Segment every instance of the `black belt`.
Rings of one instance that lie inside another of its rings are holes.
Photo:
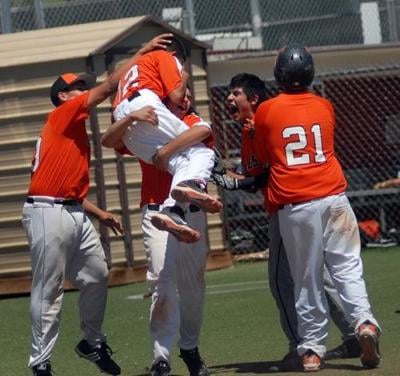
[[[36,200],[35,202],[35,199],[31,197],[26,198],[26,202],[31,204],[40,202],[45,203],[48,201],[48,203],[52,203],[57,204],[68,206],[73,206],[80,205],[80,201],[72,199],[58,199],[50,200],[52,199],[46,200]]]
[[[127,98],[129,102],[138,97],[141,95],[139,92],[136,92],[134,93],[130,96]]]
[[[153,211],[158,211],[156,212],[160,211],[160,205],[158,204],[148,204],[147,209]]]
[[[148,204],[147,207],[147,209],[151,211],[155,211],[159,212],[161,207],[161,205],[157,204]],[[200,208],[198,206],[191,204],[190,203],[189,210],[189,211],[193,213],[196,212],[200,211]]]

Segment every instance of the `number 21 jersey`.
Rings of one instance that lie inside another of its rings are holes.
[[[262,103],[257,110],[255,117],[255,148],[257,156],[261,163],[267,162],[270,167],[270,174],[267,193],[269,202],[278,205],[303,202],[344,192],[347,185],[342,169],[335,155],[334,148],[334,139],[335,117],[333,107],[329,101],[309,92],[290,94],[283,93],[274,98]]]

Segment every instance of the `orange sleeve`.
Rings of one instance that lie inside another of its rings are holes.
[[[181,72],[183,68],[182,66],[175,56],[168,52],[164,51],[160,51],[160,53],[156,55],[158,59],[158,67],[160,76],[164,90],[167,95],[180,86],[182,82],[182,74]]]

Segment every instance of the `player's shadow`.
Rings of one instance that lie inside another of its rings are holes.
[[[212,374],[223,374],[227,372],[240,374],[241,373],[266,374],[280,372],[281,361],[261,361],[259,362],[236,363],[217,365],[213,365],[209,367]]]
[[[262,361],[260,362],[236,363],[225,364],[210,366],[209,368],[212,374],[223,374],[227,372],[231,373],[244,374],[264,374],[289,372],[282,369],[282,365],[281,361]],[[325,369],[331,369],[353,371],[357,371],[366,370],[361,365],[345,364],[335,364],[329,363],[325,365]],[[301,372],[300,370],[298,371],[291,371],[294,372]]]

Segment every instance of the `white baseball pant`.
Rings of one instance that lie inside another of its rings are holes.
[[[151,218],[157,211],[150,210],[146,204],[142,210],[142,225],[145,249],[148,260],[148,268],[147,279],[152,295],[152,303],[150,311],[150,331],[154,355],[154,363],[161,359],[170,362],[170,356],[178,330],[180,334],[179,343],[180,348],[187,350],[192,349],[198,346],[203,317],[203,311],[205,288],[204,276],[206,265],[208,248],[206,232],[206,214],[200,210],[193,212],[189,209],[190,205],[185,205],[185,216],[189,226],[198,229],[201,234],[200,240],[192,244],[181,243],[167,232],[156,229],[151,222]]]
[[[298,330],[301,340],[297,348],[300,357],[310,348],[322,358],[327,350],[325,345],[329,324],[327,299],[323,289],[323,268],[325,263],[328,269],[341,300],[347,320],[356,331],[359,325],[368,320],[379,327],[377,322],[372,314],[363,276],[363,269],[360,254],[360,242],[358,226],[354,213],[347,198],[344,193],[310,201],[302,204],[286,205],[278,211],[279,219],[279,226],[284,245],[287,250],[287,256],[294,285],[295,306],[298,318]]]
[[[269,281],[270,290],[275,300],[279,313],[281,327],[289,341],[289,351],[294,351],[301,340],[297,330],[298,321],[295,307],[294,286],[285,250],[279,229],[279,218],[278,213],[274,213],[270,218],[269,227],[269,257],[268,261]],[[334,285],[328,270],[324,265],[323,272],[323,284],[329,307],[330,316],[342,334],[343,342],[354,337],[354,329],[346,319],[343,306],[338,293]]]
[[[114,118],[118,121],[130,113],[149,105],[153,107],[158,117],[158,125],[154,126],[144,122],[134,122],[125,133],[123,137],[123,142],[130,151],[146,162],[152,164],[152,158],[158,149],[177,137],[189,128],[184,122],[176,117],[164,104],[157,95],[150,90],[143,89],[138,92],[136,96],[130,100],[126,99],[119,104],[114,112]],[[173,180],[171,184],[171,189],[181,182],[188,180],[199,180],[206,184],[210,178],[212,169],[214,165],[214,152],[203,144],[198,144],[189,148],[184,151],[171,156],[169,162],[168,170],[173,176]],[[203,122],[198,125],[204,125],[210,127],[208,123]]]
[[[80,327],[84,338],[92,345],[96,345],[107,340],[101,329],[104,317],[107,295],[107,282],[108,270],[103,249],[98,235],[93,225],[81,206],[65,206],[53,203],[53,198],[36,196],[33,204],[25,203],[23,210],[23,225],[26,231],[31,252],[32,266],[32,283],[30,313],[32,325],[32,347],[29,362],[29,368],[49,360],[59,333],[59,325],[64,291],[63,287],[65,278],[71,281],[74,286],[80,290],[79,302],[80,320]]]

